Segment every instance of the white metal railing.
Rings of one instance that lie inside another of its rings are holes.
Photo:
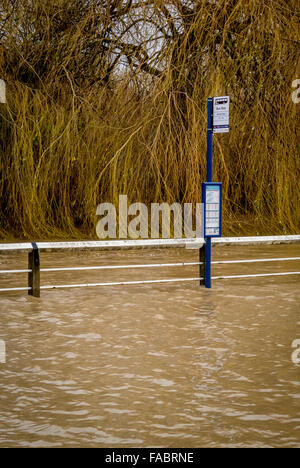
[[[31,295],[39,297],[41,290],[69,288],[76,288],[106,286],[132,285],[197,281],[203,285],[205,260],[204,238],[196,239],[162,239],[134,241],[134,240],[82,242],[49,242],[10,244],[0,244],[0,253],[15,251],[18,252],[23,251],[28,252],[28,269],[8,270],[0,270],[0,275],[28,273],[28,287],[1,288],[0,292],[21,291],[27,291]],[[40,268],[40,258],[39,251],[49,251],[81,249],[95,249],[150,248],[160,248],[163,247],[185,247],[189,249],[196,248],[200,250],[200,262],[192,262],[160,263],[143,264],[112,265],[54,268]],[[104,270],[137,269],[172,267],[187,267],[190,266],[200,266],[200,277],[150,280],[106,282],[58,285],[48,285],[40,286],[40,272],[51,272],[91,271]],[[249,245],[300,242],[300,235],[295,236],[272,236],[228,238],[218,238],[213,240],[213,244],[232,245]],[[213,261],[213,265],[260,263],[269,262],[299,261],[300,257],[283,257],[278,258],[268,258]],[[213,280],[227,279],[261,277],[276,276],[299,275],[298,271],[282,272],[224,276],[213,276]]]
[[[117,265],[91,266],[93,267],[83,266],[85,267],[72,267],[50,268],[40,268],[40,272],[59,272],[82,271],[112,270],[117,269],[139,269],[152,268],[190,266],[197,266],[202,264],[204,262],[179,262],[181,263],[143,264]],[[223,264],[234,264],[253,263],[268,262],[291,261],[300,260],[300,257],[288,257],[286,258],[255,259],[247,260],[242,260],[216,261],[212,261],[211,263],[216,265]],[[25,273],[29,273],[33,271],[30,269],[25,269],[23,270],[0,270],[0,274]]]
[[[270,273],[256,274],[238,275],[224,276],[220,276],[212,277],[212,279],[229,279],[244,278],[259,277],[282,276],[295,275],[299,275],[300,273],[300,272],[282,272],[278,273]]]
[[[165,247],[168,248],[184,247],[203,244],[205,239],[199,238],[196,239],[157,239],[135,240],[122,240],[100,241],[83,241],[61,242],[37,242],[36,245],[40,251],[45,250],[49,251],[62,250],[84,250],[95,249],[93,250],[140,248],[161,248]],[[32,251],[32,243],[18,243],[16,244],[0,244],[0,252],[15,251]]]
[[[45,250],[53,251],[58,250],[72,250],[97,249],[102,250],[109,249],[140,248],[153,248],[174,247],[197,248],[203,245],[205,241],[203,238],[197,238],[193,239],[157,239],[135,240],[90,241],[58,242],[37,242],[36,245],[40,251]],[[285,236],[265,236],[225,237],[212,239],[212,244],[233,245],[239,244],[250,245],[288,243],[300,242],[300,235],[287,235]],[[32,243],[18,243],[8,244],[0,244],[0,253],[11,251],[26,251],[28,252],[32,250]]]

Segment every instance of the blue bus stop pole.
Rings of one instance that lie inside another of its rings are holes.
[[[212,182],[213,174],[213,123],[212,119],[213,109],[213,98],[208,98],[207,119],[207,177],[207,182]],[[211,237],[205,237],[205,288],[211,288]]]
[[[213,127],[212,129],[213,124],[212,120],[213,108],[213,98],[208,98],[207,120],[207,182],[212,182],[213,174]]]

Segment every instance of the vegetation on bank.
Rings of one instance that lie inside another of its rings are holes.
[[[292,100],[292,83],[299,75],[299,12],[297,0],[169,0],[101,0],[2,0],[0,7],[0,77],[7,81],[7,105],[0,104],[0,237],[6,240],[10,237],[31,239],[96,237],[96,206],[103,202],[117,203],[119,194],[128,194],[128,201],[197,203],[201,200],[201,183],[206,178],[206,104],[208,96],[229,94],[231,98],[231,133],[214,137],[214,180],[223,182],[225,234],[297,233],[300,227],[299,181],[300,169],[298,143],[299,108]]]

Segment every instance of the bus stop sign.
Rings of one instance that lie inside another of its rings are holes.
[[[204,206],[204,237],[222,237],[222,183],[218,183],[214,182],[208,183],[207,182],[202,184],[202,202]]]
[[[213,97],[213,133],[229,133],[229,118],[230,100],[230,96],[225,96],[221,97]]]

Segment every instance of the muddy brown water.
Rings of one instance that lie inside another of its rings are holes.
[[[293,341],[300,338],[300,276],[215,280],[212,290],[206,290],[193,283],[139,285],[43,291],[40,299],[31,298],[24,293],[0,293],[0,339],[6,342],[6,363],[0,364],[0,447],[287,447],[300,447],[300,365],[292,362]],[[196,251],[166,249],[157,251],[42,253],[42,267],[67,267],[71,266],[191,261],[198,261]],[[198,266],[141,270],[126,270],[56,273],[42,273],[42,284],[57,284],[187,277],[198,276]],[[213,250],[213,260],[285,257],[300,256],[300,245],[279,245],[259,247],[218,247]],[[247,274],[269,272],[300,271],[300,261],[292,262],[214,266],[213,274]],[[27,267],[26,255],[0,255],[0,269]],[[22,275],[0,276],[0,287],[26,286],[26,277]]]

